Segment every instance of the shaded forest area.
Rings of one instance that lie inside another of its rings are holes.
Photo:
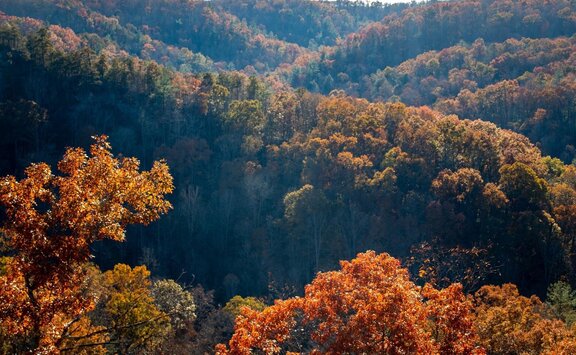
[[[567,0],[532,1],[468,0],[396,5],[295,1],[4,0],[0,5],[0,174],[26,180],[42,174],[26,167],[42,161],[56,168],[67,147],[111,149],[120,160],[110,165],[123,171],[123,157],[136,157],[146,171],[166,162],[174,189],[160,189],[173,209],[163,208],[155,215],[121,221],[124,233],[104,231],[96,240],[88,239],[70,272],[66,283],[90,279],[74,292],[95,298],[92,307],[75,304],[77,329],[62,328],[67,337],[25,340],[20,350],[44,346],[72,350],[89,340],[105,350],[127,353],[158,350],[203,353],[212,351],[217,343],[231,342],[217,351],[347,351],[382,352],[384,347],[349,347],[347,338],[336,341],[312,330],[297,337],[288,325],[336,327],[315,306],[331,282],[340,282],[344,294],[357,287],[377,291],[389,281],[362,281],[365,269],[400,278],[408,299],[422,312],[405,322],[420,325],[430,343],[415,333],[412,352],[516,353],[527,347],[538,353],[573,347],[573,334],[566,329],[576,311],[576,296],[569,290],[576,280],[576,101],[575,58],[576,4]],[[522,303],[533,318],[513,346],[487,330],[497,306],[505,314]],[[468,323],[435,324],[436,328],[461,330],[444,343],[423,323],[439,315],[441,302],[470,313]],[[258,342],[241,331],[251,323],[284,325]],[[14,229],[9,222],[0,249],[3,256],[14,259]],[[13,181],[1,190],[6,222],[20,214],[10,215]],[[261,313],[247,313],[233,326],[242,304],[260,312],[275,299],[286,299]],[[554,328],[557,340],[542,344],[537,329]],[[351,298],[332,307],[367,307],[372,303]],[[138,312],[124,309],[130,296],[142,303]],[[370,249],[402,259],[403,269],[389,255],[361,254]],[[40,328],[52,324],[53,318],[30,320]],[[114,318],[135,312],[123,325],[112,324]],[[170,305],[159,302],[167,292],[179,301]],[[417,301],[409,292],[427,283]],[[143,320],[148,327],[120,332]]]

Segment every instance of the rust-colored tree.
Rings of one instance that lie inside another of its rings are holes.
[[[318,274],[314,281],[306,287],[305,296],[279,301],[260,312],[247,309],[237,318],[235,332],[227,347],[221,343],[217,348],[218,354],[247,354],[260,352],[274,354],[291,352],[332,353],[385,353],[389,354],[418,353],[434,354],[443,353],[460,354],[483,353],[482,349],[476,346],[476,337],[473,331],[472,303],[463,295],[461,285],[455,284],[444,290],[437,290],[428,285],[423,290],[410,281],[407,270],[400,267],[400,262],[387,254],[379,254],[371,251],[358,255],[355,260],[341,262],[342,270]]]
[[[114,158],[106,136],[97,137],[88,154],[81,148],[69,148],[58,165],[59,174],[54,173],[46,163],[33,164],[25,170],[25,178],[18,180],[11,175],[0,180],[0,203],[5,207],[6,219],[3,227],[10,257],[6,267],[6,272],[0,276],[0,319],[3,330],[9,334],[27,339],[16,351],[55,352],[63,343],[67,332],[88,311],[92,309],[95,301],[87,291],[86,264],[91,258],[89,246],[95,241],[107,239],[121,241],[125,238],[125,227],[130,224],[147,224],[157,219],[172,207],[164,197],[173,191],[172,177],[165,162],[155,162],[150,171],[139,172],[139,161],[134,158]]]
[[[475,293],[475,311],[476,315],[475,328],[480,339],[480,343],[491,354],[572,354],[576,348],[576,334],[562,321],[554,317],[552,310],[536,296],[528,298],[520,295],[516,286],[512,284],[505,284],[501,286],[485,286]]]

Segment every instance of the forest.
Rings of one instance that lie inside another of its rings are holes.
[[[0,354],[492,354],[576,354],[576,2],[572,0],[437,0],[391,4],[382,2],[279,0],[0,0]]]

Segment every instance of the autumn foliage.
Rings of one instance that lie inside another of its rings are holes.
[[[247,309],[237,318],[235,333],[229,343],[229,348],[221,344],[217,349],[218,354],[248,354],[259,351],[269,354],[292,352],[335,353],[386,353],[391,354],[414,353],[443,353],[460,354],[483,353],[482,349],[476,346],[476,336],[473,330],[472,303],[463,295],[461,285],[455,284],[443,290],[437,290],[428,285],[422,288],[410,281],[408,271],[400,266],[400,262],[387,254],[378,254],[371,251],[357,255],[356,260],[341,262],[341,271],[319,273],[312,283],[306,287],[305,296],[278,301],[272,306],[260,312]]]
[[[511,284],[506,284],[502,286],[484,286],[474,296],[476,319],[474,327],[480,339],[480,344],[491,354],[572,354],[576,349],[576,335],[573,330],[569,329],[563,321],[554,318],[549,307],[535,296],[529,298],[520,295],[516,286]]]
[[[400,262],[387,254],[380,254],[370,251],[358,255],[356,259],[341,262],[341,270],[321,273],[306,287],[305,296],[276,301],[274,305],[259,311],[245,307],[236,320],[235,332],[228,345],[220,344],[216,347],[217,354],[241,354],[264,353],[269,354],[298,353],[329,354],[352,353],[379,354],[571,354],[576,350],[576,331],[554,314],[557,309],[541,301],[537,296],[523,297],[515,285],[484,286],[473,295],[464,295],[461,284],[451,284],[440,291],[429,284],[419,287],[410,281],[407,270],[400,267]],[[551,288],[556,296],[551,299],[555,305],[562,304],[566,312],[567,302],[561,303],[558,289]],[[570,287],[563,284],[569,290],[564,299],[575,300]]]
[[[576,299],[570,288],[576,275],[576,0],[480,0],[428,1],[389,5],[380,1],[230,0],[0,0],[0,176],[13,175],[0,181],[0,353],[44,352],[97,353],[211,353],[220,342],[219,352],[414,353],[573,353]],[[107,132],[116,149],[149,165],[162,157],[170,164],[178,194],[171,198],[175,212],[150,228],[127,228],[155,221],[171,207],[165,198],[173,183],[163,162],[142,173],[136,159],[113,158],[107,140],[99,137],[90,152],[71,148],[55,169],[66,146],[87,146],[96,132]],[[368,249],[403,257],[411,278],[391,256],[369,253],[335,268]],[[118,247],[96,241],[123,241],[125,230],[141,234]],[[554,289],[546,304],[530,294],[542,295],[560,280],[567,284]],[[91,254],[105,270],[90,264]],[[176,280],[156,280],[162,275]]]
[[[122,242],[126,226],[130,224],[147,224],[157,219],[172,207],[164,197],[173,190],[172,179],[164,162],[156,162],[150,171],[139,172],[139,161],[134,158],[115,158],[105,136],[96,137],[88,155],[82,148],[69,148],[58,165],[58,174],[54,173],[46,163],[34,164],[26,169],[24,178],[19,180],[11,175],[0,180],[0,203],[5,207],[6,221],[3,227],[3,234],[11,256],[6,266],[6,273],[0,276],[0,318],[3,330],[11,334],[24,336],[29,340],[22,351],[51,352],[58,348],[71,326],[93,307],[95,300],[87,283],[87,273],[85,265],[91,258],[90,246],[93,242],[106,239]]]

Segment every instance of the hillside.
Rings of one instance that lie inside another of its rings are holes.
[[[0,198],[3,228],[0,240],[0,344],[3,353],[93,350],[97,353],[174,353],[323,351],[372,353],[376,352],[473,353],[570,353],[576,341],[572,328],[576,299],[570,288],[576,278],[576,77],[576,4],[566,0],[531,1],[467,0],[393,5],[297,1],[4,0],[0,2],[0,171]],[[370,337],[399,316],[402,320],[391,334]],[[400,313],[392,314],[386,304],[395,304]],[[549,329],[553,337],[545,339],[541,329]],[[454,333],[441,338],[435,329]],[[516,329],[504,329],[505,324],[522,324]],[[55,294],[66,294],[59,303]]]

